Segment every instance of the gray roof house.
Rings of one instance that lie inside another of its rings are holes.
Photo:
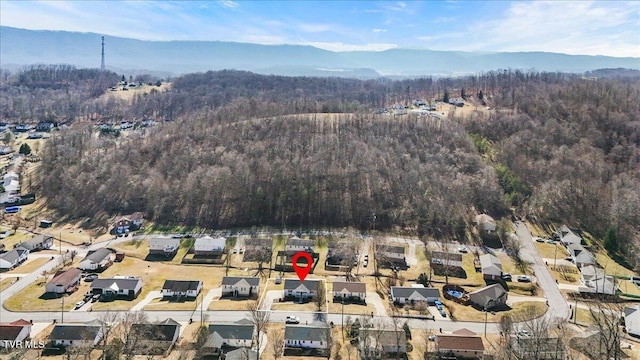
[[[130,300],[135,299],[141,291],[142,285],[142,280],[139,278],[112,278],[108,279],[97,279],[92,282],[90,288],[92,293],[97,294],[101,294],[107,296],[120,297],[124,297]]]
[[[23,262],[28,258],[29,250],[19,247],[5,253],[0,254],[0,269],[11,269],[17,266]]]
[[[85,258],[81,260],[78,266],[81,270],[91,271],[100,270],[105,268],[112,264],[112,251],[106,248],[101,248],[93,252],[90,252]]]
[[[103,336],[101,323],[96,320],[86,323],[70,324],[72,323],[56,324],[49,336],[48,339],[58,346],[72,346],[92,347],[98,344]]]
[[[492,233],[496,231],[496,223],[494,219],[490,216],[486,214],[480,214],[475,217],[474,222],[476,225],[479,231],[487,233]]]
[[[222,296],[231,296],[235,297],[242,296],[256,296],[259,294],[260,278],[258,277],[233,277],[225,276],[222,280]]]
[[[301,281],[297,279],[285,279],[284,288],[284,297],[309,298],[314,297],[318,288],[320,281],[318,280],[309,280]]]
[[[285,325],[285,347],[292,348],[306,348],[324,350],[322,349],[327,349],[331,329],[327,323],[317,321],[307,325]]]
[[[314,249],[315,241],[313,240],[302,239],[295,236],[287,239],[285,247],[285,251],[307,251],[312,252]]]
[[[495,256],[491,254],[484,254],[479,257],[483,276],[484,280],[496,280],[501,279],[502,274],[502,266],[500,260]]]
[[[597,264],[596,259],[594,255],[585,248],[579,243],[572,243],[567,246],[567,249],[573,261],[579,269],[584,266]]]
[[[258,356],[256,351],[248,348],[240,348],[226,353],[225,356],[225,360],[257,360]]]
[[[426,302],[432,305],[435,301],[440,299],[440,293],[439,289],[435,288],[413,287],[409,287],[391,286],[391,297],[394,303],[402,304],[420,302]]]
[[[490,309],[499,308],[506,305],[507,298],[508,294],[501,284],[494,284],[475,291],[468,294],[470,302],[482,309]]]
[[[32,252],[49,249],[53,244],[53,240],[54,240],[53,236],[40,234],[26,241],[18,244],[14,247],[21,247],[26,249]]]
[[[405,354],[407,350],[407,340],[405,330],[384,330],[362,329],[359,332],[359,349],[362,359],[383,358],[391,354]]]
[[[254,324],[249,319],[242,319],[232,323],[211,323],[208,328],[210,336],[209,335],[205,344],[205,348],[212,349],[207,352],[216,352],[224,347],[245,347],[249,348],[252,346],[252,342],[255,332]]]
[[[576,234],[565,225],[562,225],[561,227],[557,229],[557,234],[561,242],[566,246],[570,245],[571,244],[581,244],[582,239],[581,238],[581,237]]]

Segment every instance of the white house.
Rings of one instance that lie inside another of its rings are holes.
[[[112,278],[108,279],[97,279],[92,282],[90,287],[92,294],[100,294],[113,297],[123,297],[131,300],[136,298],[141,291],[142,285],[142,280],[138,278]]]
[[[627,334],[637,337],[640,337],[640,305],[635,305],[633,306],[625,307],[623,312],[624,316],[624,321],[625,327]]]
[[[484,254],[479,257],[483,276],[484,280],[501,280],[503,272],[502,271],[502,266],[500,260],[495,256],[491,254]]]
[[[245,347],[250,348],[255,334],[254,324],[250,320],[242,319],[232,323],[211,323],[208,328],[210,334],[205,345],[206,348],[215,349],[220,349],[224,346],[239,347]]]
[[[479,232],[484,233],[490,234],[495,233],[497,226],[495,220],[490,216],[486,214],[480,214],[475,217],[474,222],[476,225]]]
[[[557,230],[557,234],[559,238],[563,245],[567,246],[573,244],[581,244],[582,239],[570,229],[566,225],[563,225]]]
[[[202,289],[203,282],[199,280],[165,280],[161,293],[163,297],[192,298],[196,298],[199,294]]]
[[[432,305],[435,301],[440,299],[440,293],[439,289],[435,288],[405,287],[395,286],[391,286],[391,297],[393,302],[397,304],[412,304],[418,302],[425,302]]]
[[[32,324],[28,321],[22,319],[7,323],[0,323],[0,348],[4,348],[6,344],[5,341],[18,341],[18,342],[26,340],[30,338],[31,328]]]
[[[28,240],[20,243],[15,246],[17,247],[21,247],[33,252],[37,251],[50,249],[52,247],[54,238],[52,236],[39,234]]]
[[[329,339],[331,335],[331,330],[328,324],[317,321],[307,325],[291,325],[289,324],[285,326],[285,348],[300,348],[323,349],[327,349]]]
[[[585,248],[579,243],[572,243],[567,246],[567,250],[572,260],[576,265],[579,268],[590,265],[595,265],[597,262],[595,256]]]
[[[59,346],[93,347],[99,343],[103,336],[102,327],[99,321],[95,320],[87,323],[73,324],[69,323],[61,324],[56,324],[48,339],[53,342],[54,345]]]
[[[226,239],[222,237],[217,238],[213,238],[209,236],[205,236],[196,239],[194,245],[194,252],[196,256],[216,255],[221,254],[224,252],[226,244]]]
[[[222,296],[230,296],[234,297],[243,296],[258,296],[259,293],[260,279],[259,277],[231,277],[225,276],[222,280]]]
[[[604,270],[593,265],[582,266],[580,270],[581,277],[580,281],[585,286],[578,288],[579,292],[588,293],[598,293],[602,294],[615,295],[618,289],[618,287],[613,276],[605,274]]]
[[[299,299],[309,299],[315,297],[317,293],[317,291],[320,281],[316,280],[306,280],[302,282],[296,279],[285,279],[284,290],[284,298],[293,297]]]
[[[366,283],[360,282],[349,282],[333,281],[333,295],[334,299],[356,299],[360,301],[365,301],[366,295]]]
[[[182,240],[178,238],[166,237],[152,237],[149,241],[149,254],[162,255],[169,256],[176,254],[180,246],[180,240]]]
[[[285,246],[285,251],[302,251],[313,252],[314,248],[315,242],[314,240],[309,240],[301,239],[295,236],[287,239]]]
[[[98,249],[98,250],[91,252],[80,262],[78,266],[81,270],[90,271],[94,271],[104,269],[111,265],[113,262],[113,258],[112,253],[109,249],[103,248]]]
[[[17,266],[23,262],[27,259],[29,254],[29,250],[19,247],[12,250],[2,254],[0,254],[0,269],[7,269],[5,270],[11,269]]]

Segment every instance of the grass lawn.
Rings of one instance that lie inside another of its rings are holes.
[[[5,289],[12,285],[17,278],[18,277],[7,277],[0,280],[0,292]]]
[[[4,305],[9,311],[42,311],[46,310],[55,311],[60,311],[62,304],[62,299],[58,298],[54,295],[48,296],[44,296],[45,292],[45,284],[44,279],[40,278],[12,297],[7,300]],[[81,301],[85,293],[89,291],[89,283],[81,282],[78,290],[71,294],[64,297],[64,307],[65,311],[73,309],[76,302]]]
[[[588,324],[592,324],[594,323],[594,319],[591,315],[591,313],[588,309],[578,308],[577,311],[577,319],[578,323]],[[569,320],[572,321],[575,319],[575,313],[573,318]]]
[[[506,254],[502,253],[497,253],[496,256],[502,263],[502,268],[504,273],[510,273],[514,275],[517,274],[523,274],[523,271],[517,267],[515,261],[511,257]],[[529,266],[527,266],[524,275],[531,274],[531,270]]]
[[[299,304],[291,301],[285,302],[274,302],[271,306],[271,310],[294,311],[294,312],[298,311],[305,312],[314,312],[318,311],[316,306],[317,304],[313,301],[306,303]],[[323,304],[323,311],[325,307]]]
[[[640,288],[631,281],[629,280],[619,280],[618,284],[622,293],[631,295],[640,296]]]
[[[227,310],[234,311],[232,310],[241,311],[246,310],[249,305],[255,304],[257,300],[250,299],[242,300],[222,299],[216,300],[214,299],[210,304],[208,310]]]
[[[502,316],[506,315],[517,316],[524,316],[528,308],[531,308],[533,316],[529,316],[529,319],[542,315],[547,310],[547,305],[540,302],[520,302],[514,304],[511,310],[491,312],[486,313],[487,322],[499,322]],[[451,318],[457,321],[485,321],[485,314],[482,310],[478,310],[471,306],[470,305],[466,306],[444,299],[442,299],[443,304],[447,307]]]
[[[21,265],[5,273],[8,274],[22,274],[31,273],[39,268],[43,265],[50,261],[50,258],[36,258],[32,260],[29,260]]]
[[[146,311],[174,310],[194,310],[198,307],[200,300],[199,296],[196,301],[170,301],[159,299],[155,299],[143,308]]]
[[[580,274],[576,266],[567,267],[559,266],[555,269],[550,263],[549,270],[552,276],[558,283],[563,284],[578,284],[580,280]]]
[[[515,303],[510,311],[503,313],[503,316],[507,314],[511,315],[515,318],[520,319],[517,321],[525,321],[533,319],[543,315],[547,310],[548,306],[544,303],[540,302],[521,302],[519,303]]]
[[[344,304],[344,314],[357,315],[369,315],[373,312],[375,312],[375,307],[370,304],[363,305],[355,304]],[[338,302],[334,303],[332,299],[329,300],[329,313],[336,313],[340,314],[343,310],[342,304]]]
[[[508,282],[509,292],[520,295],[540,295],[541,289],[537,288],[534,284],[530,283]]]
[[[622,276],[638,276],[635,272],[624,267],[617,263],[607,255],[602,253],[595,254],[598,264],[603,267],[607,275]]]
[[[2,240],[2,242],[5,246],[5,251],[8,251],[12,249],[18,244],[27,240],[33,237],[31,234],[23,232],[19,230],[19,231]]]
[[[134,257],[140,259],[145,259],[149,252],[149,240],[131,240],[131,241],[115,244],[112,247],[117,250],[124,252],[126,256]]]
[[[542,258],[554,259],[554,257],[558,259],[564,259],[567,253],[565,248],[561,245],[557,245],[553,244],[545,243],[534,242],[535,245]]]

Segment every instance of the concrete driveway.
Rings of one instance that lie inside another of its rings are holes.
[[[387,316],[387,314],[383,301],[376,292],[367,292],[366,295],[366,299],[367,303],[373,305],[375,309],[375,312],[377,316]]]
[[[282,290],[271,290],[266,293],[266,294],[261,304],[260,305],[260,309],[263,310],[270,310],[270,308],[272,304],[275,300],[283,298],[284,291]]]
[[[145,306],[152,302],[154,299],[158,298],[162,298],[162,295],[160,291],[151,291],[146,297],[132,308],[131,311],[139,311],[143,310]]]

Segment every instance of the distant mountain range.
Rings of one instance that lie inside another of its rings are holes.
[[[540,52],[489,53],[408,49],[394,49],[383,51],[334,52],[304,45],[273,45],[212,41],[146,41],[109,36],[105,36],[105,48],[107,69],[126,73],[146,71],[165,74],[169,73],[178,74],[225,69],[246,70],[264,74],[373,78],[385,76],[456,75],[507,68],[546,71],[556,71],[580,73],[603,68],[617,68],[640,69],[640,58],[575,55]],[[10,69],[32,64],[70,64],[80,67],[98,68],[100,64],[100,34],[59,31],[36,31],[0,26],[0,66]]]

